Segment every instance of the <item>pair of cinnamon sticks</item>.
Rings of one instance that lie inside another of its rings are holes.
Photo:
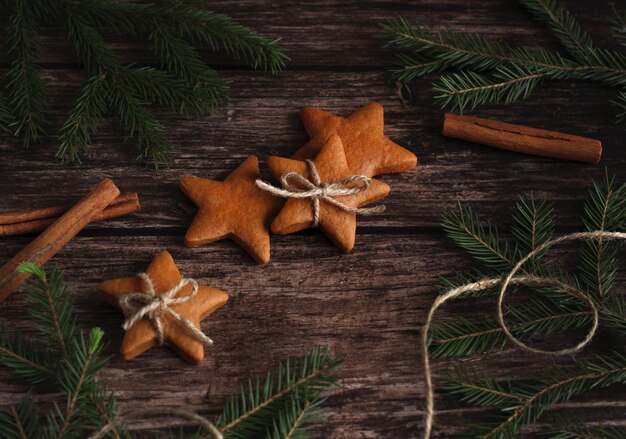
[[[89,223],[140,211],[140,206],[137,194],[120,195],[120,191],[111,179],[105,179],[85,197],[73,206],[64,206],[20,212],[12,212],[0,214],[0,235],[19,234],[28,233],[43,230],[41,234],[0,268],[0,303],[21,286],[30,275],[17,272],[17,268],[20,263],[29,261],[40,265],[45,263],[61,249]]]
[[[52,207],[22,211],[6,212],[0,212],[0,236],[13,236],[43,231],[56,221],[58,218],[70,209],[73,205],[64,205]],[[102,221],[126,215],[140,211],[140,205],[137,193],[130,193],[128,194],[120,195],[116,198],[103,210],[92,219],[92,222]]]

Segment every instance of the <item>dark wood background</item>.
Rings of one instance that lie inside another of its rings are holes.
[[[54,159],[55,143],[51,141],[25,151],[15,139],[0,139],[0,208],[4,210],[45,206],[75,200],[103,177],[111,177],[124,192],[138,191],[144,208],[141,214],[88,227],[53,259],[66,272],[83,327],[102,326],[113,354],[120,343],[122,316],[97,299],[95,287],[102,280],[143,271],[157,250],[168,248],[184,274],[230,293],[230,302],[203,323],[203,329],[216,341],[202,366],[190,366],[166,348],[155,348],[127,364],[117,356],[102,374],[125,409],[185,405],[209,415],[218,413],[224,400],[249,377],[267,372],[282,358],[301,355],[314,345],[329,344],[345,361],[341,384],[328,399],[328,416],[319,435],[333,438],[420,437],[423,415],[423,375],[418,350],[419,330],[437,290],[438,277],[470,268],[474,264],[443,235],[438,224],[440,215],[462,200],[493,222],[508,227],[512,201],[530,191],[555,203],[560,233],[580,229],[581,201],[592,178],[602,178],[605,167],[624,182],[625,126],[614,125],[614,110],[608,103],[616,91],[585,83],[551,83],[540,87],[527,102],[481,108],[473,114],[602,139],[605,148],[601,164],[596,166],[563,162],[500,151],[441,137],[442,112],[433,103],[429,77],[404,88],[390,80],[385,70],[390,61],[377,38],[377,21],[401,15],[434,27],[449,27],[515,43],[557,48],[555,40],[514,1],[494,0],[471,2],[461,0],[264,2],[231,0],[211,2],[210,8],[229,15],[267,36],[281,36],[291,59],[285,72],[278,75],[256,72],[206,52],[206,59],[232,82],[232,102],[209,116],[190,121],[159,111],[178,147],[168,167],[156,172],[135,163],[136,149],[122,143],[119,126],[111,117],[94,138],[93,149],[80,165],[61,165]],[[258,266],[233,242],[221,242],[190,250],[183,246],[183,235],[195,211],[176,186],[179,176],[190,174],[220,180],[252,153],[264,160],[269,155],[290,155],[307,139],[296,112],[307,104],[345,115],[372,100],[385,105],[386,134],[419,155],[422,166],[408,173],[382,177],[392,188],[384,215],[360,219],[356,246],[352,254],[344,255],[317,232],[272,237],[272,261],[266,266]],[[45,76],[56,127],[68,110],[83,74],[76,65],[59,29],[43,30]],[[598,390],[557,408],[587,420],[626,427],[626,387],[614,387],[607,391]],[[543,369],[550,361],[509,347],[498,353],[463,361],[472,368],[486,367],[500,376],[520,377]],[[471,409],[442,393],[437,400],[436,436],[442,437],[459,432],[485,412]],[[612,12],[607,0],[593,2],[566,0],[565,4],[601,45],[612,45],[605,17]],[[9,328],[28,328],[23,295],[16,294],[0,306],[0,323]],[[110,44],[129,62],[154,64],[144,44],[109,35]],[[15,403],[26,390],[3,370],[0,374],[0,404]],[[7,260],[33,237],[2,238],[0,260]],[[601,336],[581,357],[587,358],[620,342]],[[440,385],[455,362],[436,361],[435,382]],[[473,313],[469,304],[459,312]]]

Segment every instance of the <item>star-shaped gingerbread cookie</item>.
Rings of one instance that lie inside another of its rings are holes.
[[[160,315],[165,343],[174,349],[185,359],[196,364],[202,362],[204,355],[204,344],[191,331],[166,312]],[[199,284],[197,294],[185,302],[170,305],[171,309],[193,324],[197,329],[201,330],[200,321],[224,305],[228,299],[228,295],[223,291]],[[158,343],[158,336],[153,322],[145,318],[133,324],[125,333],[120,350],[123,360],[133,359]],[[157,254],[145,272],[152,282],[155,293],[161,295],[174,287],[181,281],[182,277],[169,252],[164,250]],[[131,276],[105,281],[98,286],[98,290],[107,302],[114,306],[120,308],[120,299],[134,292],[148,294],[148,287],[145,280],[138,276]],[[192,289],[192,285],[186,285],[178,293],[176,297],[188,295]]]
[[[331,134],[338,134],[343,143],[349,167],[354,174],[365,175],[369,177],[382,174],[402,172],[415,168],[418,162],[416,155],[395,143],[384,135],[384,110],[381,104],[375,102],[367,104],[347,117],[341,117],[322,110],[310,107],[303,108],[300,112],[300,116],[310,137],[310,141],[297,151],[292,158],[301,160],[314,158]]]
[[[352,212],[347,212],[321,199],[320,204],[319,227],[337,246],[346,252],[350,252],[354,246],[356,233],[356,214]],[[318,171],[321,181],[329,184],[341,181],[355,174],[349,167],[341,140],[338,135],[332,135],[327,141],[313,161]],[[289,198],[278,215],[271,224],[271,231],[277,234],[288,234],[311,227],[314,223],[314,217],[311,199]],[[388,185],[378,180],[372,180],[369,188],[365,191],[352,195],[336,196],[337,200],[349,207],[359,207],[385,198],[391,189]],[[311,176],[306,162],[292,159],[276,157],[269,157],[268,164],[270,171],[277,180],[284,174],[294,171],[310,180]]]
[[[228,238],[238,243],[259,263],[267,263],[270,259],[270,249],[269,226],[283,203],[282,200],[258,188],[255,183],[260,174],[257,156],[250,156],[222,182],[191,176],[181,177],[179,184],[181,190],[198,206],[199,210],[185,236],[185,246],[194,247]]]

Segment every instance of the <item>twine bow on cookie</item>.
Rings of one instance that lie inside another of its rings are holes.
[[[311,176],[311,180],[295,172],[284,173],[281,177],[282,188],[276,187],[259,179],[256,180],[257,186],[263,190],[267,191],[276,196],[287,198],[303,199],[308,198],[312,200],[313,216],[313,223],[315,227],[319,225],[320,211],[320,200],[323,200],[344,211],[364,215],[369,215],[382,212],[387,208],[383,205],[365,208],[351,207],[334,198],[340,196],[354,195],[368,190],[372,181],[369,177],[362,175],[354,175],[336,183],[327,183],[322,181],[315,165],[312,160],[305,160]]]
[[[145,273],[141,273],[137,275],[145,282],[147,289],[147,293],[133,292],[122,297],[119,301],[119,305],[126,317],[123,327],[126,331],[130,328],[138,321],[145,318],[153,324],[156,330],[159,344],[164,345],[165,339],[162,318],[163,313],[167,312],[169,314],[199,340],[209,345],[213,344],[212,340],[197,328],[187,319],[181,316],[169,306],[187,302],[197,294],[199,286],[195,279],[184,278],[174,287],[162,294],[155,293],[154,285],[151,278]],[[181,289],[190,284],[193,290],[188,294],[178,297],[177,296]]]

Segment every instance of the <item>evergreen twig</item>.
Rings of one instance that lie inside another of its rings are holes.
[[[29,393],[17,406],[0,411],[0,432],[2,437],[61,439],[81,437],[90,429],[99,427],[117,416],[116,402],[111,394],[103,390],[96,377],[97,372],[108,362],[108,358],[101,355],[103,332],[97,328],[92,330],[88,339],[78,330],[62,272],[54,269],[47,273],[34,263],[22,263],[18,269],[33,276],[25,288],[30,302],[28,311],[35,324],[35,329],[39,335],[36,340],[28,341],[18,334],[11,335],[3,334],[0,346],[0,365],[9,368],[26,381],[38,387],[58,389],[64,397],[61,402],[53,400],[53,408],[46,414],[40,414],[33,404]],[[120,439],[129,437],[126,432],[115,427],[108,436]]]
[[[6,31],[6,41],[10,64],[7,87],[9,94],[9,105],[12,110],[15,121],[10,127],[5,126],[4,129],[11,128],[15,135],[23,138],[25,146],[38,141],[45,135],[46,120],[45,93],[45,87],[39,67],[36,63],[39,56],[39,45],[36,39],[37,27],[33,3],[38,3],[37,1],[25,0],[16,0]]]
[[[591,389],[626,382],[626,354],[621,351],[599,356],[596,361],[579,362],[573,369],[552,367],[541,376],[512,382],[496,381],[484,372],[470,373],[461,369],[452,376],[447,389],[469,404],[500,409],[500,419],[495,423],[488,423],[480,426],[481,437],[508,438],[521,434],[527,426],[533,424],[556,403],[562,403]],[[459,212],[444,215],[442,222],[445,231],[457,244],[487,267],[503,274],[509,271],[513,263],[553,237],[554,217],[552,205],[531,199],[522,198],[516,203],[512,229],[514,242],[502,240],[496,227],[483,224],[470,208],[460,204]],[[616,269],[616,243],[604,240],[583,242],[577,270],[568,276],[555,271],[542,253],[524,266],[520,272],[558,279],[588,293],[599,313],[600,324],[620,337],[626,334],[626,296],[612,290]],[[534,338],[561,333],[591,324],[591,312],[558,292],[539,288],[534,296],[505,310],[508,327],[516,337]],[[496,318],[481,315],[438,323],[432,328],[431,353],[434,357],[461,357],[502,348],[508,340]],[[592,183],[584,208],[583,223],[587,230],[623,230],[626,225],[626,184],[617,185],[608,175],[602,183]],[[472,281],[487,276],[473,271],[465,280]],[[556,437],[579,437],[575,431],[559,432]],[[448,279],[446,287],[458,284]]]
[[[584,80],[596,82],[622,90],[626,85],[626,56],[622,53],[596,47],[589,36],[569,13],[554,0],[520,0],[521,4],[537,18],[548,26],[568,52],[569,56],[541,48],[512,47],[506,44],[491,42],[476,34],[448,31],[431,32],[422,26],[412,26],[406,19],[400,18],[386,21],[381,24],[388,47],[396,51],[397,66],[391,69],[391,73],[399,80],[406,81],[434,72],[453,70],[454,73],[441,76],[433,85],[436,94],[435,99],[443,108],[448,107],[462,111],[471,110],[486,103],[508,103],[527,98],[539,84],[549,80]],[[619,14],[614,26],[614,34],[619,38],[623,23]],[[618,107],[626,108],[621,94],[616,101]]]
[[[73,107],[58,133],[60,145],[55,156],[63,161],[78,161],[82,153],[88,152],[92,135],[110,109],[122,120],[128,136],[140,147],[139,159],[158,166],[167,162],[169,153],[174,146],[165,133],[165,128],[150,111],[150,105],[165,106],[184,116],[201,115],[228,101],[227,81],[220,78],[215,70],[208,67],[193,44],[208,45],[213,51],[222,50],[235,59],[240,59],[253,67],[277,72],[282,69],[287,58],[275,39],[264,38],[226,16],[203,9],[198,3],[175,0],[159,4],[126,2],[119,0],[16,0],[12,11],[7,41],[11,63],[8,85],[8,105],[4,105],[0,94],[0,128],[24,139],[26,144],[42,138],[47,120],[45,112],[45,87],[37,66],[39,47],[36,41],[37,28],[42,25],[64,27],[75,54],[89,75],[75,101]],[[158,68],[140,68],[123,63],[107,45],[99,33],[104,26],[131,36],[145,36],[160,59],[162,66]]]
[[[329,349],[315,348],[294,365],[288,360],[280,364],[276,373],[267,375],[263,383],[259,378],[254,382],[250,381],[247,386],[242,386],[240,397],[234,397],[225,404],[223,412],[216,425],[227,437],[255,437],[265,432],[269,423],[277,422],[278,427],[285,422],[295,411],[305,417],[304,408],[312,409],[318,405],[317,399],[322,392],[332,386],[336,385],[336,379],[331,375],[341,366],[341,362],[331,358]]]

